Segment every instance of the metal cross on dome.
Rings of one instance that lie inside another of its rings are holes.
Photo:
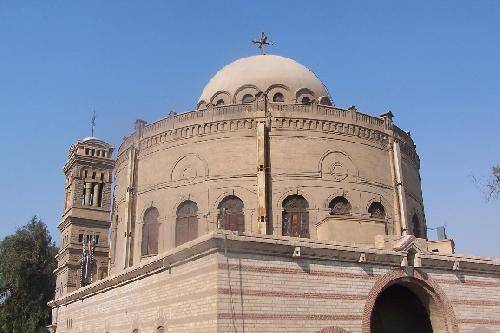
[[[96,124],[96,114],[95,110],[93,110],[93,114],[91,120],[91,137],[94,137],[94,131]]]
[[[261,32],[261,34],[260,39],[254,39],[253,38],[252,43],[259,45],[257,46],[260,50],[262,55],[266,54],[265,53],[264,46],[267,45],[274,45],[272,41],[268,39],[268,38],[265,33],[266,32]]]

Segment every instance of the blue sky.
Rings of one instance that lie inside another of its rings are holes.
[[[396,123],[413,134],[421,160],[421,173],[428,226],[447,225],[449,236],[455,238],[458,252],[500,257],[500,201],[486,202],[479,186],[473,179],[486,180],[492,164],[500,162],[499,135],[500,115],[500,2],[494,0],[472,1],[209,1],[0,1],[0,108],[1,118],[0,141],[2,186],[0,192],[0,238],[12,232],[36,213],[49,225],[54,237],[62,209],[64,180],[62,169],[70,144],[76,140],[89,135],[92,109],[97,111],[97,136],[119,146],[122,137],[130,132],[136,117],[152,121],[164,116],[170,111],[182,112],[193,108],[205,84],[220,67],[240,57],[256,54],[258,50],[248,41],[264,30],[276,44],[269,52],[295,59],[314,70],[328,88],[336,105],[344,107],[355,104],[361,112],[377,115],[389,109],[396,115]]]

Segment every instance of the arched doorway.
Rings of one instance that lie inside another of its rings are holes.
[[[451,303],[439,285],[426,274],[416,269],[407,270],[400,267],[389,272],[377,280],[368,295],[363,317],[363,333],[391,333],[395,332],[422,333],[458,333],[458,326]]]
[[[375,303],[371,318],[372,333],[396,333],[400,332],[413,333],[432,333],[433,331],[429,315],[428,310],[418,297],[411,290],[404,286],[399,284],[394,284],[389,287],[380,294]]]

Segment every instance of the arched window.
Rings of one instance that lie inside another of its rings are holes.
[[[301,237],[308,238],[309,236],[309,223],[308,202],[303,196],[299,195],[292,195],[285,198],[282,205],[283,210],[282,213],[282,234],[285,236]]]
[[[244,205],[241,199],[233,195],[224,198],[218,206],[219,212],[218,216],[218,220],[220,224],[220,228],[228,230],[237,231],[243,232],[245,230],[244,223],[244,212],[243,214]]]
[[[324,96],[320,98],[319,103],[319,104],[324,105],[330,106],[332,105],[331,101],[328,97]]]
[[[305,96],[301,98],[301,103],[304,104],[310,104],[311,102],[311,98],[309,96]]]
[[[411,220],[411,231],[414,236],[418,238],[425,238],[425,233],[423,232],[419,217],[418,216],[415,212]]]
[[[163,326],[158,326],[160,327],[157,327],[156,333],[164,333],[165,331]]]
[[[156,207],[150,207],[145,211],[143,219],[142,233],[141,252],[141,256],[153,255],[158,253],[158,237],[159,225],[158,221],[159,213]]]
[[[224,100],[222,99],[218,99],[216,102],[216,106],[221,106],[225,104]]]
[[[180,245],[184,243],[192,240],[198,237],[198,216],[197,218],[198,208],[195,202],[187,200],[180,204],[177,210],[175,237],[176,246]]]
[[[246,104],[251,103],[255,100],[255,97],[253,95],[249,94],[245,94],[242,98],[242,103]]]
[[[139,333],[139,330],[137,329],[135,329],[131,332],[134,333]]]
[[[372,202],[368,209],[368,213],[369,213],[371,218],[385,219],[385,210],[383,206],[380,202]]]
[[[339,197],[336,197],[330,202],[329,207],[331,209],[330,214],[333,215],[346,215],[350,214],[351,209],[351,205],[347,199],[346,198],[342,196],[337,196]]]
[[[282,93],[278,92],[273,95],[273,102],[284,102],[284,95]]]

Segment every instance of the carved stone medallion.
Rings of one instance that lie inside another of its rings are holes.
[[[333,162],[328,169],[329,171],[328,173],[332,176],[332,180],[339,182],[347,178],[348,174],[348,171],[346,167],[339,162]]]

